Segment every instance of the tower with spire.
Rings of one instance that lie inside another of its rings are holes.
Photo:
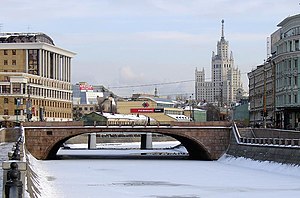
[[[229,42],[225,40],[224,29],[224,19],[221,22],[221,37],[217,44],[217,52],[212,51],[211,70],[211,81],[204,81],[200,82],[199,80],[201,75],[201,79],[205,78],[203,70],[199,72],[196,68],[195,77],[195,91],[196,99],[200,101],[204,100],[208,102],[217,104],[220,106],[230,105],[231,103],[236,102],[236,93],[237,89],[242,88],[240,77],[240,73],[239,69],[234,67],[234,60],[232,51],[229,52]]]

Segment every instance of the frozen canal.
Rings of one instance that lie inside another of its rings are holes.
[[[285,197],[298,197],[300,193],[300,167],[286,166],[268,162],[264,163],[255,162],[241,158],[237,159],[223,157],[220,161],[215,161],[163,160],[127,159],[92,159],[86,160],[82,159],[78,160],[70,159],[66,160],[40,161],[30,158],[35,171],[39,175],[38,182],[40,186],[41,197],[74,198],[154,198],[208,198],[212,197],[233,198],[259,197],[270,198],[276,197],[280,198]]]

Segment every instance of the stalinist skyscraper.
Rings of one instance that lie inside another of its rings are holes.
[[[222,22],[221,39],[217,43],[217,52],[212,52],[211,73],[211,81],[205,81],[205,73],[204,69],[198,71],[196,68],[195,75],[195,92],[196,100],[200,101],[204,101],[217,104],[221,106],[228,105],[236,101],[236,94],[238,89],[242,89],[242,84],[240,78],[240,70],[234,67],[234,60],[232,50],[229,54],[229,42],[225,40],[224,31],[224,19]]]

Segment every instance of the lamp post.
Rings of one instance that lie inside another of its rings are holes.
[[[42,107],[40,107],[39,112],[40,119],[41,123],[43,121],[45,121],[45,108],[46,98],[45,96],[43,101],[42,99]]]
[[[18,118],[19,112],[19,108],[21,101],[20,97],[19,99],[18,97],[16,100],[16,108],[17,106],[16,111],[16,123],[20,122],[19,121]]]
[[[266,98],[266,62],[264,65],[263,75],[264,73],[264,88],[263,103],[263,128],[266,128],[267,110],[266,105],[267,107],[266,101],[267,103]]]
[[[31,92],[31,89],[29,85],[27,85],[27,89],[28,97],[26,103],[26,107],[27,121],[30,121],[32,117],[32,116],[31,107],[32,109],[30,96]]]
[[[194,117],[193,104],[192,99],[193,93],[190,97],[189,102],[190,117],[190,121],[194,121]]]

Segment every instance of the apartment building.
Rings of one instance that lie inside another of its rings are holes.
[[[217,51],[212,53],[211,68],[211,81],[206,81],[205,73],[204,69],[200,70],[196,68],[195,73],[195,95],[197,101],[205,101],[211,103],[217,104],[220,106],[230,106],[232,102],[236,102],[236,98],[237,90],[242,88],[241,77],[240,70],[234,66],[234,60],[232,51],[229,54],[229,42],[225,39],[224,32],[224,20],[222,20],[222,28],[221,39],[217,43]]]

